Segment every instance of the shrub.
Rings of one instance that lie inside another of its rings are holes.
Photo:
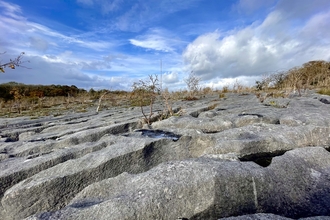
[[[186,98],[185,96],[183,100],[188,101],[193,101],[198,100],[198,98],[193,96],[186,96]]]
[[[141,110],[142,113],[147,124],[151,124],[151,120],[153,113],[153,105],[156,98],[160,90],[158,82],[158,78],[157,75],[153,76],[149,74],[149,79],[144,81],[143,80],[139,80],[139,82],[135,82],[132,87],[133,87],[133,90],[130,99],[131,97],[131,102],[133,106],[140,106]],[[143,107],[147,105],[149,105],[149,112],[150,113],[146,114]]]
[[[225,94],[223,92],[219,94],[219,98],[225,98]]]
[[[224,86],[221,91],[221,93],[228,93],[229,91],[229,86]]]
[[[212,94],[213,93],[213,89],[210,87],[206,87],[202,89],[202,93],[206,95],[208,94]]]
[[[189,92],[189,96],[193,97],[194,96],[197,91],[198,93],[199,88],[200,78],[196,77],[193,72],[192,70],[188,77],[184,80],[187,85],[188,90]]]

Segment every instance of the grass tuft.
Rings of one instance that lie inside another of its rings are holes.
[[[323,88],[318,91],[316,92],[323,95],[327,95],[330,96],[330,88]]]

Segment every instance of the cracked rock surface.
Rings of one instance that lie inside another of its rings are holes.
[[[221,98],[208,96],[196,101],[176,102],[172,107],[183,110],[184,114],[180,116],[174,116],[161,121],[157,120],[151,125],[142,127],[140,108],[116,108],[98,113],[70,114],[59,117],[46,117],[32,120],[28,118],[0,119],[0,219],[181,219],[327,219],[330,215],[330,114],[329,97],[310,92],[301,97],[294,96],[287,98],[267,99],[262,103],[252,94],[226,94],[226,98]],[[155,103],[155,111],[164,109],[161,103]]]

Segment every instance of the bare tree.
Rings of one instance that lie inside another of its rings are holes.
[[[170,116],[173,116],[172,101],[172,96],[170,92],[169,93],[168,88],[165,88],[162,92],[162,96],[164,100],[166,108],[165,111],[165,115],[170,114]]]
[[[158,76],[149,75],[149,80],[139,80],[139,82],[135,82],[132,87],[133,87],[133,90],[131,100],[133,105],[135,105],[140,106],[141,110],[147,124],[151,124],[151,120],[153,113],[153,105],[160,90],[158,82]],[[149,114],[145,113],[143,106],[147,106],[145,105],[149,105]]]
[[[12,68],[10,69],[15,69],[17,67],[25,67],[21,65],[24,63],[29,61],[22,61],[23,55],[26,53],[22,52],[20,55],[13,60],[11,58],[9,62],[3,64],[2,65],[0,61],[0,72],[5,73],[5,70],[3,70],[7,67]],[[6,52],[2,53],[3,54]]]
[[[276,73],[271,76],[273,87],[277,89],[283,89],[284,87],[285,80],[287,76],[287,73],[285,71],[281,71]]]
[[[288,77],[287,79],[289,84],[289,88],[293,89],[294,94],[297,90],[300,97],[301,95],[302,79],[303,73],[300,68],[296,67],[292,68],[288,71]]]
[[[190,93],[190,96],[193,96],[199,89],[200,78],[194,75],[193,71],[191,71],[188,77],[185,79],[184,80],[187,85],[189,93]]]

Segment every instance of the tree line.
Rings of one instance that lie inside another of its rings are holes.
[[[83,89],[80,89],[73,85],[69,86],[65,85],[28,85],[20,83],[14,82],[10,82],[6,83],[0,84],[0,99],[4,99],[6,101],[15,99],[15,96],[28,97],[36,97],[40,98],[45,97],[68,96],[75,96],[80,93],[86,93],[87,91]]]
[[[112,91],[104,89],[100,90],[95,90],[92,88],[88,91],[82,88],[78,88],[74,85],[69,86],[67,85],[29,85],[21,83],[13,82],[9,82],[7,83],[0,84],[0,99],[2,99],[6,102],[10,100],[17,100],[19,96],[21,98],[32,98],[55,97],[76,97],[80,95],[87,95],[94,99],[98,99],[102,94],[107,93],[119,95],[120,94],[125,94],[129,92],[125,91],[119,91],[121,90]]]

